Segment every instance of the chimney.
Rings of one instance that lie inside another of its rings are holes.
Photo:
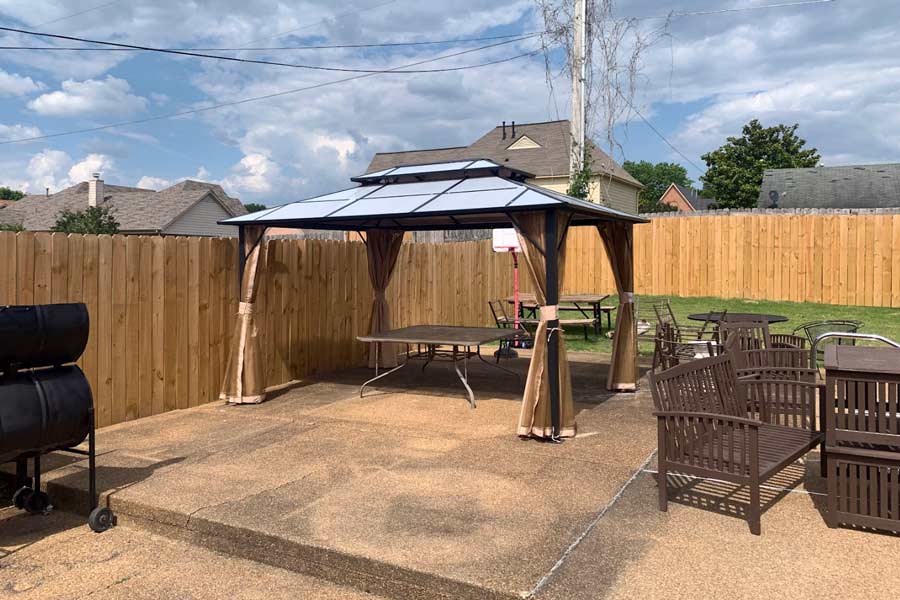
[[[45,189],[45,196],[48,197],[49,197],[50,194],[49,189],[51,188],[47,187]]]
[[[104,200],[104,183],[102,179],[100,179],[100,173],[92,173],[92,178],[88,183],[88,203],[89,207],[95,207]]]
[[[512,129],[512,137],[514,140],[516,136],[515,129],[515,121],[512,121],[511,125]]]
[[[502,124],[502,139],[506,139],[506,121],[503,121]]]

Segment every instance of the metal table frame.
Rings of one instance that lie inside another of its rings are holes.
[[[405,367],[413,360],[423,360],[422,371],[432,362],[443,360],[452,362],[456,373],[466,390],[470,407],[475,409],[476,405],[474,393],[468,382],[468,359],[477,357],[481,362],[497,369],[513,375],[521,381],[520,374],[499,364],[486,360],[480,351],[481,344],[460,344],[400,341],[376,335],[366,336],[358,338],[362,341],[375,343],[375,376],[364,382],[360,388],[360,397],[362,397],[367,386]],[[399,365],[379,374],[379,354],[382,343],[404,344],[406,348],[403,360]],[[510,330],[510,334],[504,334],[498,329],[498,334],[494,341],[499,341],[513,334],[515,330]]]

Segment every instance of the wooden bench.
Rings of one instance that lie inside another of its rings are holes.
[[[752,367],[736,370],[729,355],[725,355],[693,361],[649,376],[658,425],[659,509],[666,512],[668,498],[667,475],[670,471],[700,477],[727,481],[748,486],[750,494],[748,521],[752,534],[760,535],[760,485],[824,441],[821,425],[816,417],[817,396],[816,371],[806,368],[779,366]]]

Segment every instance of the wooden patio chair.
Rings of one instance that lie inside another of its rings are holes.
[[[748,522],[752,534],[760,535],[760,485],[822,443],[824,439],[821,426],[815,417],[818,388],[813,370],[793,368],[753,368],[736,370],[729,354],[680,365],[660,373],[649,373],[658,426],[659,509],[666,512],[668,503],[667,473],[672,472],[748,485],[750,499]]]

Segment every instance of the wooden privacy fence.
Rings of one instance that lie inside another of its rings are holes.
[[[663,217],[635,227],[635,286],[637,294],[762,299],[867,306],[900,307],[900,214],[732,214],[720,216]],[[570,233],[569,257],[565,277],[565,288],[569,291],[609,292],[616,288],[596,231],[579,228]]]
[[[101,426],[216,400],[220,390],[237,303],[236,240],[206,238],[78,235],[0,232],[0,305],[80,301],[87,303],[92,321],[88,347],[80,362],[93,387]],[[730,215],[658,219],[635,228],[636,291],[640,294],[735,297],[900,307],[900,215]],[[260,306],[269,385],[278,385],[315,373],[364,364],[366,349],[354,337],[368,330],[372,293],[368,277],[365,247],[359,242],[311,240],[275,240],[268,242],[268,266],[261,289]],[[508,296],[512,292],[511,257],[493,252],[489,241],[446,244],[404,244],[388,294],[396,327],[422,323],[491,325],[487,300]],[[596,229],[579,228],[571,230],[564,284],[566,291],[612,293],[616,288]],[[523,291],[530,291],[529,275],[522,269]]]
[[[66,302],[86,302],[92,322],[87,348],[79,363],[92,385],[101,426],[206,403],[218,398],[237,305],[237,240],[220,238],[68,235],[57,233],[0,233],[0,305]],[[268,263],[261,289],[260,306],[269,385],[278,385],[316,373],[365,364],[367,348],[354,338],[368,330],[372,292],[368,277],[366,254],[363,243],[314,240],[273,240],[268,243]],[[486,300],[507,295],[511,288],[511,258],[493,253],[489,243],[471,242],[450,245],[408,244],[402,248],[389,294],[395,326],[427,322],[451,324],[491,324]]]

